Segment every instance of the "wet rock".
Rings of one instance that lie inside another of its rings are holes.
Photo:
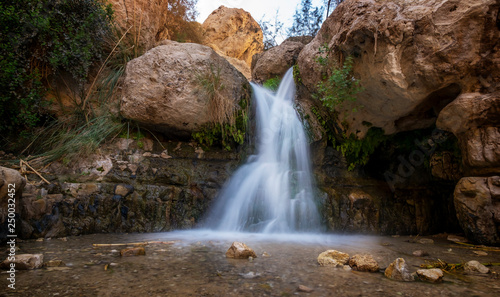
[[[252,63],[252,79],[258,82],[264,82],[269,79],[277,77],[280,78],[284,75],[289,68],[295,65],[300,52],[304,47],[303,43],[291,41],[284,41],[278,46],[276,46],[258,55],[254,55]]]
[[[67,265],[61,260],[51,260],[42,264],[44,265],[42,266],[47,267],[63,267]]]
[[[124,198],[130,194],[134,191],[134,187],[132,185],[124,184],[119,184],[115,186],[114,193],[115,195],[119,195],[123,197]]]
[[[437,268],[432,268],[434,269],[418,269],[416,273],[420,280],[435,283],[442,282],[443,275],[443,271],[442,270]]]
[[[422,257],[430,255],[425,251],[423,250],[416,250],[415,252],[414,250],[412,254],[417,257]]]
[[[43,264],[43,254],[19,254],[15,256],[15,261],[9,261],[9,258],[2,262],[0,266],[3,268],[10,268],[10,264],[13,263],[15,264],[15,269],[18,270],[28,270],[41,268]]]
[[[394,280],[401,281],[413,281],[414,279],[409,270],[408,266],[403,258],[398,258],[388,266],[385,271],[384,274],[387,278]]]
[[[454,203],[458,220],[466,236],[472,241],[487,245],[496,245],[500,243],[500,232],[497,227],[500,222],[500,204],[496,203],[500,196],[500,176],[493,176],[491,177],[466,177],[461,179],[455,187],[454,198]]]
[[[472,274],[486,274],[490,272],[490,269],[476,260],[473,260],[468,262],[464,265],[464,269],[465,273]]]
[[[317,259],[318,262],[320,266],[327,266],[342,267],[349,262],[349,255],[346,253],[341,252],[336,250],[327,250],[319,255]]]
[[[376,260],[374,260],[372,256],[368,254],[364,255],[356,255],[352,256],[349,260],[349,266],[353,269],[358,271],[373,272],[378,272],[379,268],[379,266]]]
[[[304,285],[299,285],[297,289],[297,291],[302,292],[304,292],[309,293],[314,291],[315,290],[311,288]]]
[[[256,273],[252,271],[249,272],[245,274],[241,273],[239,275],[246,279],[251,279],[259,277],[261,275],[260,273]]]
[[[132,248],[123,249],[120,251],[120,255],[123,257],[134,256],[145,255],[145,251],[144,247],[136,247]]]
[[[473,251],[474,254],[481,256],[486,256],[489,254],[483,251]]]
[[[22,192],[26,184],[26,179],[16,170],[0,166],[0,225],[6,224],[8,211],[8,198],[16,198],[16,212],[20,212],[19,205],[19,201],[22,196]],[[10,193],[12,197],[8,196]]]
[[[465,237],[454,235],[448,235],[447,240],[454,242],[458,242],[467,243],[468,241]]]
[[[434,240],[426,238],[423,238],[417,241],[420,243],[423,244],[433,244],[434,242]]]
[[[249,247],[245,244],[240,242],[233,242],[230,248],[227,250],[226,255],[227,258],[243,259],[247,259],[251,257],[253,258],[257,258],[257,256],[255,252]]]

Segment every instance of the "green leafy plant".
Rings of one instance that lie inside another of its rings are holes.
[[[193,139],[202,145],[209,147],[219,143],[224,149],[229,150],[237,144],[243,144],[245,137],[247,128],[248,118],[247,113],[248,103],[246,98],[241,99],[239,103],[239,109],[237,109],[232,99],[221,94],[225,87],[221,78],[221,66],[211,64],[206,72],[197,73],[196,77],[200,85],[201,91],[209,98],[208,110],[211,117],[211,123],[207,124],[199,131],[192,134]]]
[[[106,37],[111,29],[112,12],[111,7],[98,0],[20,0],[16,1],[0,0],[0,87],[2,91],[0,95],[0,133],[14,135],[20,131],[25,131],[39,124],[41,119],[40,111],[44,106],[43,100],[49,80],[50,74],[56,74],[62,72],[69,73],[82,88],[92,64],[101,58]]]
[[[293,75],[295,84],[300,84],[302,83],[302,79],[300,74],[300,70],[297,64],[296,63],[293,67]]]
[[[264,87],[274,92],[278,90],[281,80],[279,77],[275,77],[267,80],[263,83],[263,87]]]

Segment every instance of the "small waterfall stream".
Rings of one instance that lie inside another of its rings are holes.
[[[262,233],[286,233],[312,231],[320,231],[320,219],[314,199],[308,143],[302,124],[294,107],[295,87],[292,68],[284,77],[277,92],[273,93],[261,86],[252,83],[257,112],[257,154],[249,157],[246,163],[237,170],[225,186],[208,217],[206,227],[219,231],[240,231]]]

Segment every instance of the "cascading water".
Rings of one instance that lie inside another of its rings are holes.
[[[248,158],[247,163],[237,170],[226,185],[213,208],[207,220],[207,227],[221,231],[243,231],[263,233],[288,233],[293,232],[320,231],[320,219],[314,199],[307,138],[293,104],[295,93],[295,87],[292,68],[284,76],[276,95],[256,84],[252,84],[257,111],[257,155],[253,155]]]

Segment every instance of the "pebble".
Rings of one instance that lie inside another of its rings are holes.
[[[246,279],[252,279],[260,276],[261,275],[260,273],[256,273],[252,271],[249,272],[245,274],[241,273],[239,275]]]
[[[473,251],[473,253],[477,254],[476,255],[482,256],[486,256],[489,254],[483,251]]]
[[[418,269],[416,273],[420,280],[435,283],[442,282],[443,275],[444,275],[442,270],[438,268],[435,268],[431,269]]]
[[[464,266],[464,270],[466,273],[473,274],[486,274],[490,272],[490,269],[479,262],[475,260],[474,260],[467,262]]]
[[[386,269],[384,273],[384,274],[387,278],[399,281],[413,281],[414,277],[410,274],[408,266],[403,258],[398,258],[390,264]]]
[[[421,250],[416,250],[415,252],[414,250],[412,254],[417,257],[422,257],[430,255],[425,251]]]
[[[132,256],[145,255],[145,251],[144,247],[136,247],[132,248],[123,249],[120,251],[120,255],[123,257]]]
[[[426,238],[423,238],[418,241],[418,242],[422,244],[433,244],[434,242],[434,240]]]
[[[297,289],[297,291],[302,292],[304,292],[309,293],[314,291],[313,289],[304,285],[299,285]]]

